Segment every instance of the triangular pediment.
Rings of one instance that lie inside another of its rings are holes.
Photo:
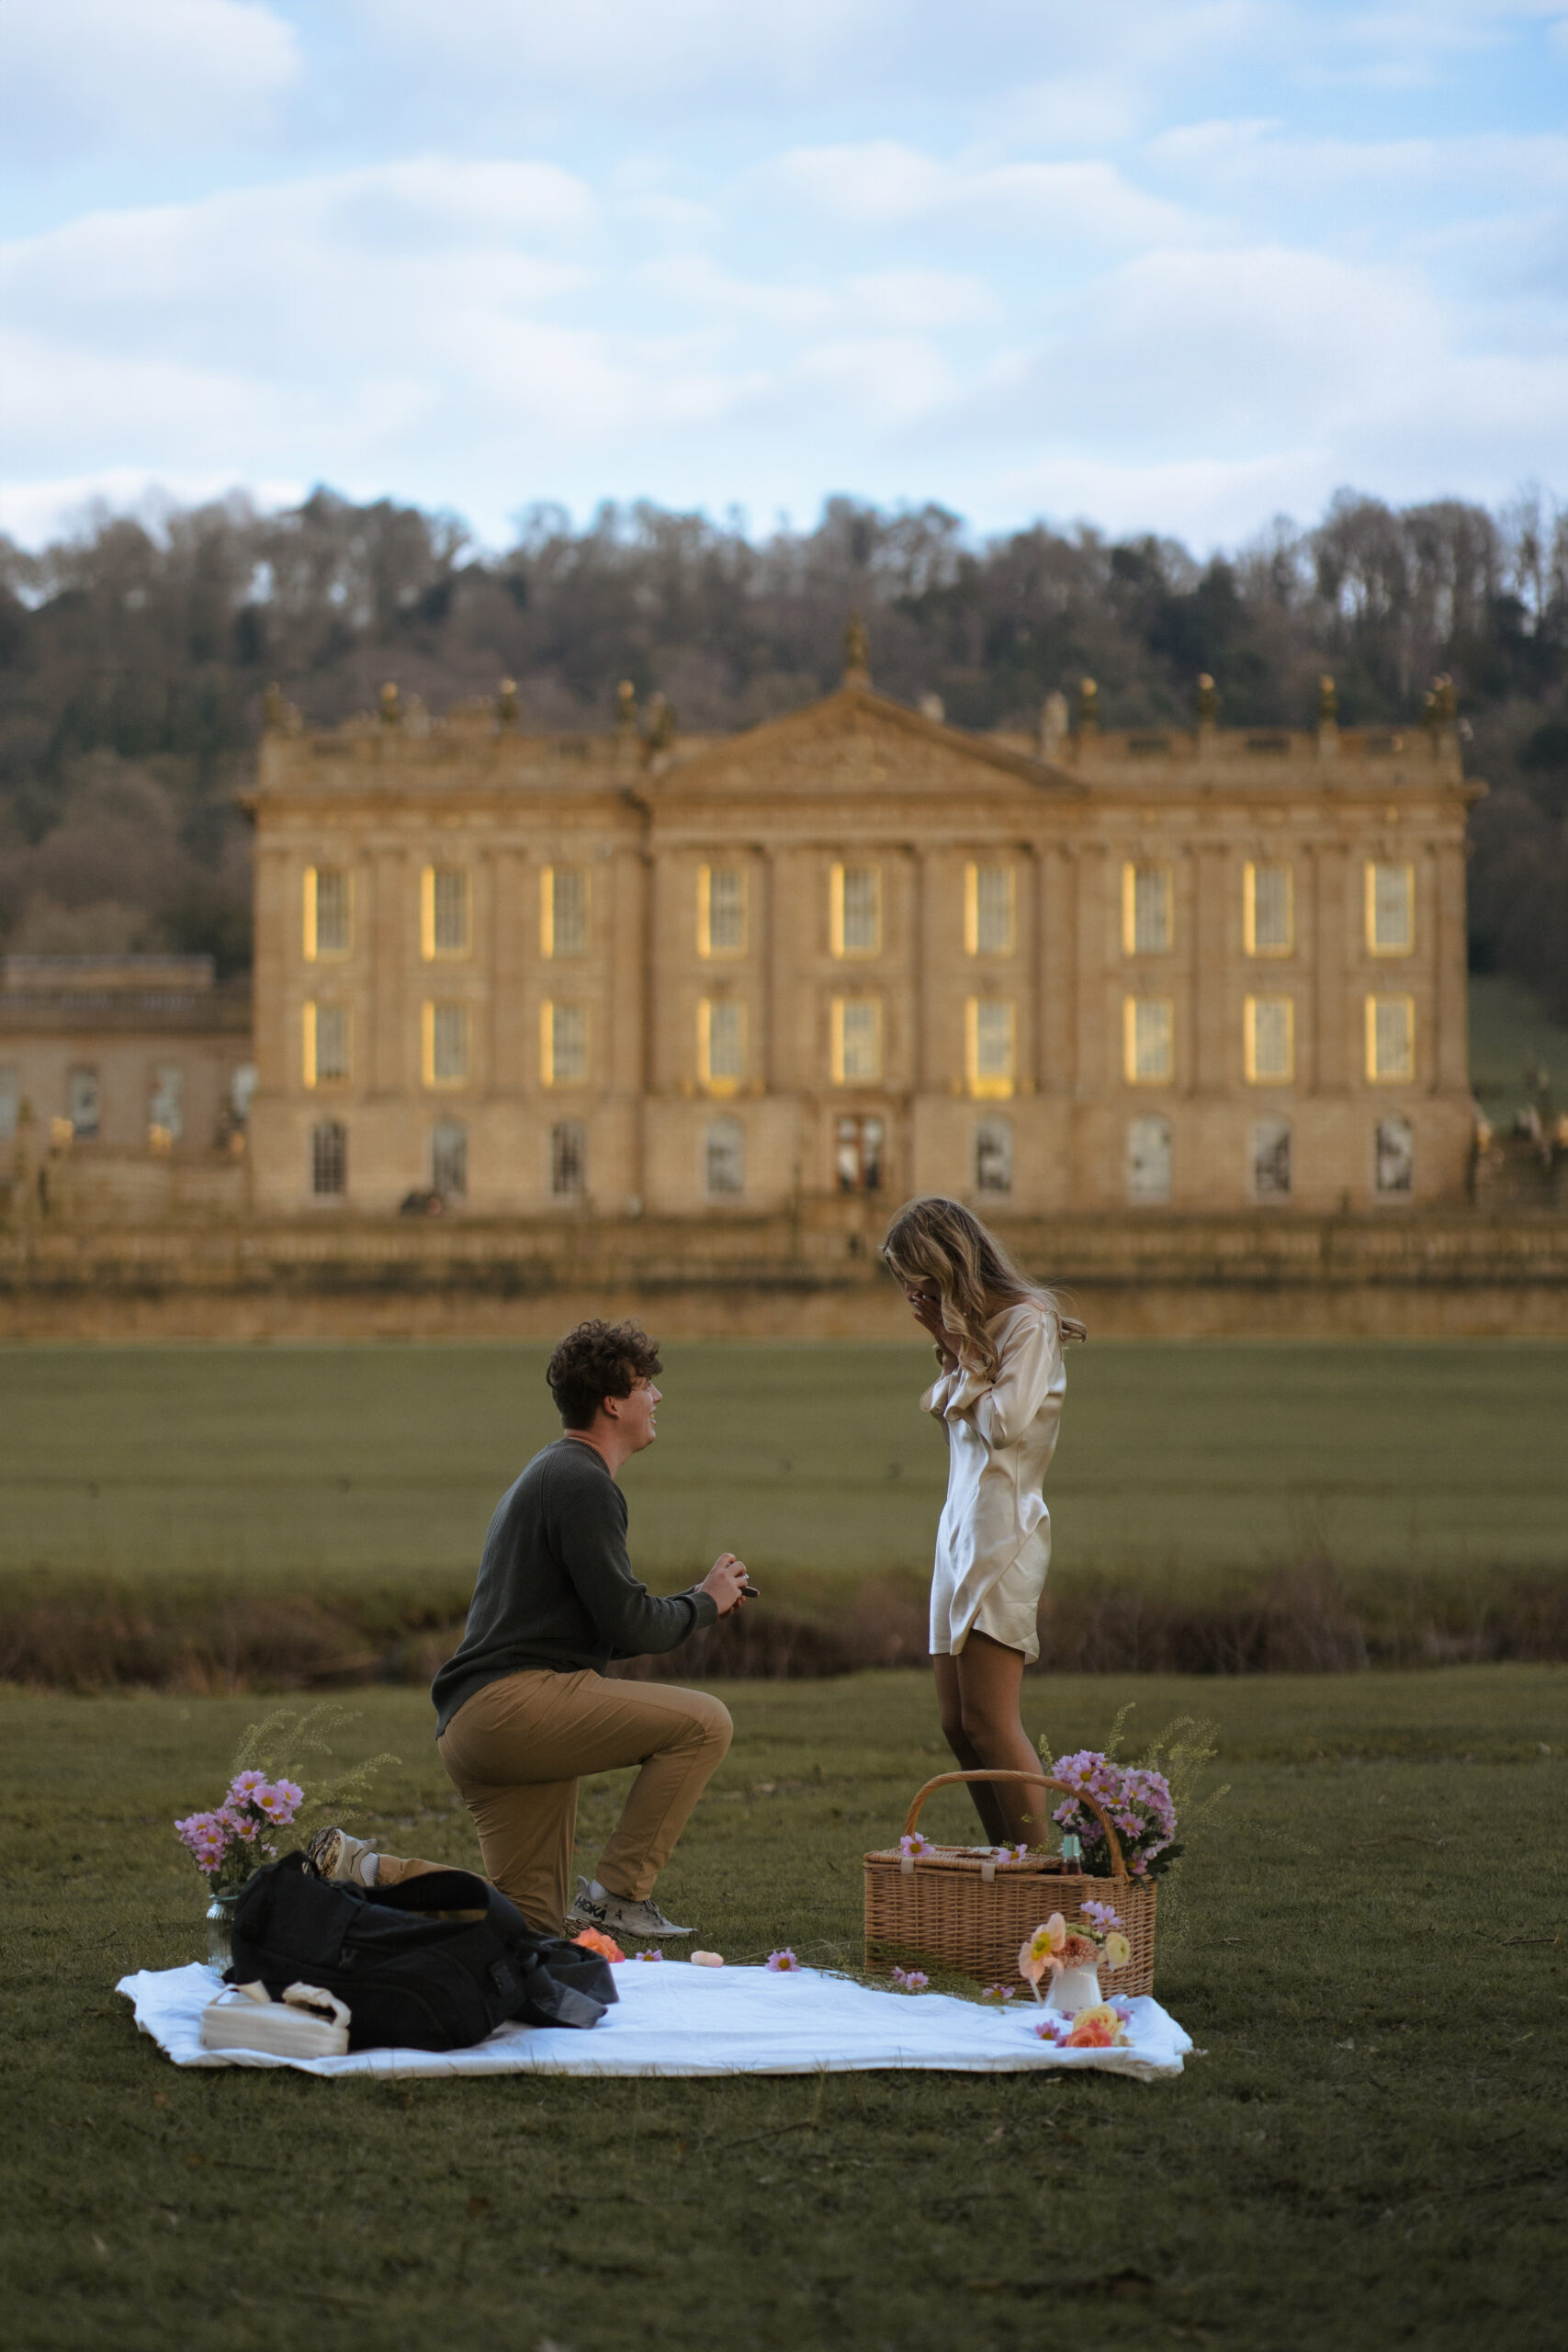
[[[777,803],[892,797],[1039,805],[1041,797],[1083,790],[1077,779],[1039,760],[925,717],[868,688],[850,684],[801,710],[696,748],[684,756],[678,749],[642,786],[644,796],[658,805],[717,798],[730,804],[753,797]]]

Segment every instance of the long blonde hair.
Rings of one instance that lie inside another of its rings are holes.
[[[987,1317],[997,1313],[997,1301],[1011,1296],[1036,1304],[1063,1321],[1055,1294],[1022,1272],[992,1234],[961,1204],[942,1196],[926,1196],[906,1204],[891,1222],[879,1255],[896,1279],[904,1283],[929,1282],[936,1286],[941,1320],[955,1353],[967,1351],[989,1379],[995,1379],[1000,1364],[998,1349],[987,1328]]]

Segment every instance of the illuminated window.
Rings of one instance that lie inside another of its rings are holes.
[[[318,1197],[344,1194],[346,1190],[346,1131],[337,1121],[325,1121],[313,1127],[310,1141],[310,1190]]]
[[[1286,863],[1257,864],[1248,861],[1244,867],[1244,924],[1246,954],[1255,956],[1289,955],[1293,944],[1293,895],[1292,868]]]
[[[545,866],[541,878],[541,955],[547,959],[573,958],[586,955],[589,948],[589,872],[583,865]]]
[[[587,1192],[587,1139],[585,1124],[579,1120],[567,1120],[554,1124],[550,1135],[550,1188],[552,1196],[558,1199],[581,1196]]]
[[[833,1082],[844,1085],[877,1082],[882,1076],[882,1008],[879,999],[841,997],[833,999],[831,1012],[831,1067]]]
[[[981,1098],[1011,1096],[1015,1077],[1015,1009],[1010,1000],[970,998],[965,1007],[967,1078],[971,1094]]]
[[[1414,1159],[1414,1136],[1411,1122],[1396,1115],[1378,1121],[1374,1140],[1374,1190],[1379,1198],[1406,1198],[1413,1193]]]
[[[991,1118],[977,1122],[974,1138],[974,1182],[976,1193],[996,1197],[1010,1196],[1013,1182],[1013,1125],[1009,1118]]]
[[[1376,956],[1406,956],[1414,951],[1414,871],[1410,864],[1368,861],[1365,871],[1366,928],[1368,951]]]
[[[183,1070],[176,1065],[160,1065],[154,1071],[149,1095],[148,1120],[150,1136],[173,1142],[181,1139],[183,1122]]]
[[[835,865],[831,871],[830,918],[831,950],[835,956],[876,956],[881,950],[882,921],[880,868],[874,865]]]
[[[1414,1028],[1414,1001],[1409,996],[1369,996],[1366,1000],[1366,1075],[1372,1082],[1413,1082],[1415,1075]]]
[[[434,1125],[431,1134],[431,1189],[445,1198],[460,1198],[466,1195],[468,1188],[468,1130],[461,1122],[445,1121]]]
[[[1124,1072],[1127,1083],[1167,1083],[1173,1078],[1174,1007],[1168,998],[1128,998],[1124,1001]]]
[[[705,1192],[712,1198],[733,1198],[741,1194],[744,1188],[744,1131],[739,1120],[728,1117],[713,1120],[706,1128],[704,1145]]]
[[[698,1063],[702,1082],[713,1091],[733,1091],[745,1076],[746,1028],[746,1005],[733,999],[704,999],[698,1004]]]
[[[1247,997],[1244,1006],[1245,1071],[1248,1080],[1255,1083],[1287,1082],[1293,1077],[1293,1001],[1287,997]]]
[[[428,1087],[466,1084],[469,1074],[469,1007],[464,1002],[426,1002],[423,1009],[422,1053],[423,1081]]]
[[[303,1073],[305,1085],[312,1088],[321,1084],[345,1081],[350,1078],[352,1033],[350,1008],[340,1004],[320,1004],[308,1001],[303,1009]]]
[[[966,867],[964,920],[965,949],[969,955],[1010,955],[1014,948],[1015,900],[1014,869],[1010,864],[984,865],[971,864]]]
[[[1145,1115],[1129,1122],[1127,1140],[1127,1189],[1129,1201],[1134,1204],[1159,1204],[1168,1202],[1171,1194],[1172,1132],[1170,1120],[1159,1115]]]
[[[309,961],[348,955],[351,947],[351,887],[348,870],[339,867],[308,867],[304,876],[304,957]]]
[[[469,876],[466,867],[427,866],[423,872],[421,913],[422,952],[424,960],[468,956],[470,945],[470,912]]]
[[[589,1015],[586,1006],[547,1001],[541,1007],[541,1077],[546,1087],[585,1082],[588,1075]]]
[[[1173,934],[1173,890],[1171,870],[1168,865],[1126,863],[1123,867],[1122,928],[1124,951],[1128,956],[1167,952],[1171,948]]]
[[[840,1193],[874,1193],[882,1188],[884,1170],[885,1128],[883,1120],[876,1116],[843,1116],[835,1122],[835,1175]]]
[[[699,954],[705,958],[744,955],[747,947],[747,905],[746,875],[743,867],[715,867],[705,865],[699,869],[697,933]]]
[[[100,1082],[96,1069],[77,1066],[69,1071],[67,1080],[67,1117],[75,1136],[81,1139],[95,1139],[99,1133],[101,1102]]]
[[[1251,1166],[1253,1196],[1259,1200],[1289,1199],[1292,1188],[1292,1128],[1289,1121],[1281,1117],[1270,1117],[1254,1123],[1251,1137]]]

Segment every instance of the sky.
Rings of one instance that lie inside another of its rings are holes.
[[[271,505],[317,484],[457,512],[493,548],[534,502],[559,502],[581,524],[604,498],[739,514],[752,533],[812,522],[827,495],[949,506],[982,534],[1046,520],[1175,534],[1198,550],[1245,542],[1283,514],[1309,521],[1341,486],[1403,503],[1448,494],[1500,503],[1529,483],[1568,493],[1568,0],[0,0],[0,526],[29,546],[78,522],[88,503],[207,498],[241,485]]]

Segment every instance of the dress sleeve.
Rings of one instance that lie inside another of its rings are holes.
[[[975,1427],[987,1446],[994,1449],[1016,1443],[1042,1411],[1060,1362],[1061,1345],[1056,1317],[1043,1309],[1018,1319],[1002,1340],[998,1376],[974,1406]]]

